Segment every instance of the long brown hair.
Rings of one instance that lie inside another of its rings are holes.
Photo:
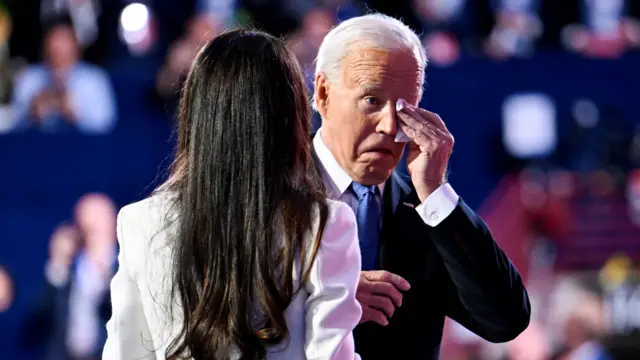
[[[218,36],[202,49],[190,69],[180,102],[177,151],[169,178],[162,188],[176,194],[173,208],[178,217],[173,260],[174,272],[172,294],[181,302],[183,319],[181,331],[166,352],[169,359],[191,358],[198,360],[227,359],[232,352],[238,352],[241,359],[263,359],[268,346],[286,341],[289,335],[284,313],[299,287],[294,282],[294,263],[301,258],[303,272],[302,285],[306,280],[318,249],[328,211],[323,187],[311,158],[309,136],[310,111],[307,90],[297,61],[281,40],[259,31],[235,30]],[[307,240],[318,215],[320,220],[317,235],[313,242]],[[309,261],[304,261],[308,252],[312,254]]]

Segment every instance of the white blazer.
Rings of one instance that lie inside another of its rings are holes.
[[[171,251],[168,234],[175,230],[175,226],[167,226],[166,214],[169,203],[167,196],[158,195],[124,207],[118,214],[119,268],[111,283],[112,316],[107,325],[108,338],[101,357],[106,360],[165,359],[165,351],[172,340],[178,335],[181,325],[181,311],[179,301],[169,299],[169,285],[172,278]],[[345,204],[328,200],[329,215],[317,256],[311,270],[310,278],[303,291],[298,292],[285,312],[290,337],[288,343],[268,349],[267,360],[323,359],[348,360],[361,359],[355,352],[352,331],[359,322],[362,310],[355,297],[356,289],[360,273],[360,255],[355,217],[352,210]],[[298,262],[293,279],[299,280],[301,270]],[[308,237],[311,241],[317,233],[317,219],[313,231]],[[231,359],[236,358],[238,354],[230,354]]]

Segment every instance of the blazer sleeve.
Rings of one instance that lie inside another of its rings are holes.
[[[119,265],[118,270],[111,282],[112,315],[107,324],[107,340],[103,350],[102,360],[156,360],[155,354],[151,340],[151,336],[143,310],[139,288],[129,272],[129,263],[126,258],[132,255],[127,253],[127,242],[136,240],[136,235],[131,227],[124,208],[120,211],[117,221],[117,232],[120,249],[118,260]]]
[[[306,359],[354,360],[360,358],[355,352],[354,338],[352,332],[361,318],[362,310],[360,305],[355,296],[360,274],[361,261],[356,222],[353,212],[346,204],[338,203],[331,203],[330,208],[330,213],[326,224],[317,255],[311,269],[309,281],[304,286],[309,295],[305,307],[305,320],[306,326],[305,351]]]
[[[528,327],[531,312],[529,298],[521,277],[518,271],[505,254],[497,245],[484,221],[460,199],[458,204],[451,214],[438,225],[430,229],[431,238],[449,275],[444,288],[445,302],[445,314],[489,342],[505,342],[513,339]]]

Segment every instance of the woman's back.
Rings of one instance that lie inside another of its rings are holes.
[[[202,49],[192,65],[182,93],[178,118],[178,145],[169,178],[151,198],[124,208],[119,217],[120,268],[112,283],[113,316],[108,326],[109,334],[104,357],[111,359],[133,359],[155,349],[161,358],[207,360],[236,358],[251,360],[277,356],[273,349],[285,347],[288,358],[351,359],[355,356],[351,331],[358,323],[361,310],[355,298],[360,262],[354,215],[349,207],[328,201],[311,155],[309,139],[309,104],[306,87],[296,59],[280,40],[261,32],[238,30],[219,35]]]
[[[103,359],[163,359],[169,345],[180,333],[182,307],[169,296],[173,279],[171,256],[174,250],[171,238],[176,226],[167,222],[170,201],[166,195],[161,194],[124,207],[118,217],[118,236],[120,244],[119,272],[112,284],[113,302],[121,305],[114,309],[114,316],[119,311],[121,316],[112,318],[108,326],[110,337],[103,355]],[[329,215],[323,239],[307,287],[296,294],[284,314],[290,335],[288,342],[268,349],[267,359],[280,359],[287,360],[313,358],[324,359],[353,359],[353,349],[350,337],[351,329],[359,320],[361,312],[359,305],[352,297],[357,283],[352,280],[359,274],[359,249],[353,240],[356,236],[352,211],[345,204],[329,201]],[[307,323],[307,317],[315,313],[319,320],[324,314],[330,314],[341,322],[331,322],[330,337],[325,328],[329,323]],[[301,273],[298,261],[294,275],[297,284],[300,279]],[[307,238],[312,241],[318,229],[317,222]],[[313,339],[312,334],[317,338],[324,337],[324,342]],[[122,341],[111,337],[115,332]],[[238,359],[238,353],[234,358],[231,353],[229,359]],[[315,298],[309,297],[315,290]]]

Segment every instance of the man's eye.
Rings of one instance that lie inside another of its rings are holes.
[[[365,98],[365,102],[369,105],[376,106],[380,103],[379,102],[378,98],[371,96],[369,96]]]

